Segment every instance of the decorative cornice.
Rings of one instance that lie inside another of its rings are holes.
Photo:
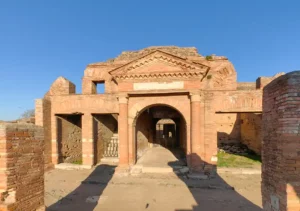
[[[176,72],[172,73],[159,73],[137,74],[119,75],[114,76],[115,79],[118,80],[135,79],[139,79],[158,78],[192,78],[199,77],[202,79],[205,75],[207,73],[199,72]]]
[[[203,78],[209,70],[209,67],[205,65],[188,61],[186,59],[166,53],[162,51],[155,51],[143,57],[128,63],[109,72],[113,77],[114,79],[119,80],[133,79],[164,78],[168,78],[181,77],[185,78],[198,77]],[[139,68],[143,66],[149,65],[156,62],[166,63],[169,66],[179,67],[181,69],[179,72],[178,68],[174,71],[167,71],[161,72],[157,71],[151,72],[134,72],[134,70]]]

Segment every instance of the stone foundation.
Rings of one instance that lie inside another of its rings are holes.
[[[289,73],[278,78],[266,86],[263,93],[263,134],[262,157],[262,185],[263,207],[265,211],[296,211],[300,210],[300,164],[300,105],[300,71]]]
[[[44,150],[44,139],[43,128],[41,127],[28,124],[10,124],[0,124],[0,151],[1,155],[0,160],[0,191],[1,195],[0,210],[3,211],[15,211],[20,210],[25,211],[44,210],[44,158],[43,154]]]

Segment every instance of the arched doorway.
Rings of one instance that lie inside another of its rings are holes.
[[[172,166],[176,165],[185,166],[187,165],[186,159],[187,145],[187,137],[186,122],[182,114],[176,109],[167,105],[151,105],[142,110],[137,116],[135,120],[135,144],[137,164],[147,166],[155,167]]]

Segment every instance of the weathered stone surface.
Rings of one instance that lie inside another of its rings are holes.
[[[82,161],[82,146],[81,115],[65,115],[57,117],[57,135],[59,158],[60,162],[71,163],[81,163]]]

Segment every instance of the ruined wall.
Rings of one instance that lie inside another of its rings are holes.
[[[262,115],[259,113],[242,113],[240,114],[241,124],[241,142],[246,145],[247,145],[249,149],[253,150],[256,153],[260,155],[261,153],[261,148],[262,138],[261,133]]]
[[[96,94],[92,95],[75,95],[55,96],[51,96],[51,100],[52,114],[67,114],[79,112],[84,113],[96,113],[94,114],[101,113],[103,114],[108,113],[106,114],[113,113],[119,113],[119,110],[117,96],[112,94],[103,94],[99,95]]]
[[[45,147],[44,154],[45,170],[51,169],[53,166],[51,158],[52,151],[51,146],[52,148],[51,139],[51,101],[50,101],[48,96],[44,97],[46,98],[41,99],[37,99],[35,102],[35,125],[42,126],[44,129],[44,143]]]
[[[239,90],[237,91],[225,91],[207,92],[207,95],[213,95],[213,99],[212,103],[214,108],[216,112],[261,112],[262,110],[262,91],[260,90]]]
[[[152,119],[150,115],[145,110],[138,118],[136,126],[136,133],[137,151],[137,158],[140,158],[148,148],[149,146],[148,142],[149,143],[153,143],[152,140],[152,133],[153,135],[152,128]]]
[[[43,153],[44,149],[43,132],[43,128],[41,127],[29,124],[12,124],[4,123],[0,125],[0,151],[1,155],[0,160],[0,189],[1,195],[0,210],[6,211],[21,210],[23,211],[44,210],[44,160]]]
[[[96,162],[99,162],[103,156],[104,150],[108,148],[108,144],[109,144],[114,133],[118,133],[118,126],[117,115],[113,114],[106,114],[102,115],[98,114],[99,115],[94,115],[94,137]]]
[[[57,119],[57,135],[59,158],[59,162],[70,163],[81,163],[82,159],[82,142],[81,121],[81,115],[62,115],[64,116],[59,116]]]
[[[240,115],[236,113],[217,113],[215,117],[217,118],[215,119],[217,131],[218,145],[219,145],[223,143],[239,143],[241,138],[241,132]]]
[[[262,165],[262,186],[263,206],[264,210],[269,211],[277,210],[283,211],[287,210],[291,211],[296,210],[300,210],[300,205],[299,201],[300,193],[300,135],[300,114],[299,110],[300,106],[300,71],[295,71],[282,76],[276,79],[265,87],[263,93],[263,114],[262,118],[263,126]]]

